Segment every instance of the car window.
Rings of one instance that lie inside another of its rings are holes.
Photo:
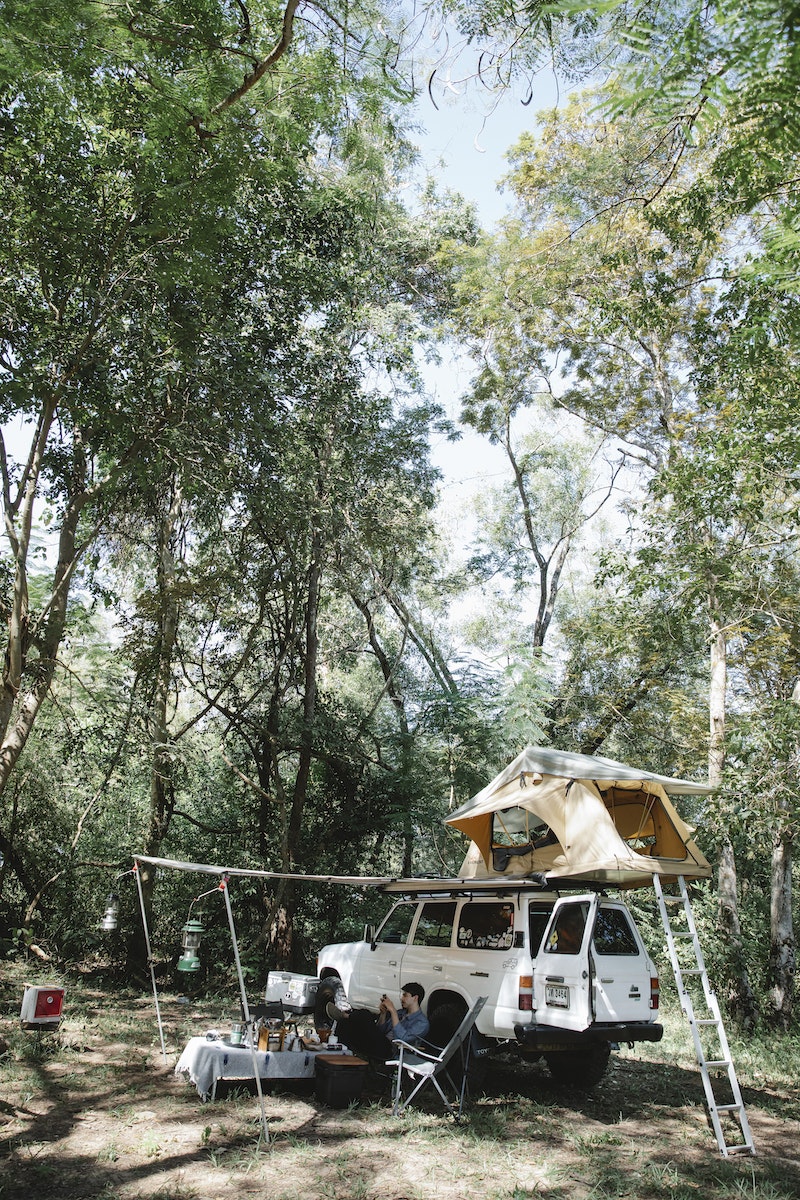
[[[407,941],[408,934],[416,908],[416,904],[398,904],[389,914],[378,932],[376,940],[382,943],[403,943]]]
[[[580,951],[587,916],[586,905],[579,903],[565,905],[559,910],[555,924],[547,940],[547,952],[552,953],[570,955],[577,955]]]
[[[593,945],[595,952],[599,955],[634,956],[640,953],[627,913],[620,909],[601,909],[597,913],[593,935]]]
[[[546,905],[531,903],[529,909],[529,935],[530,953],[532,957],[536,956],[540,948],[543,937],[552,914],[552,904]]]
[[[443,947],[450,946],[451,942],[456,906],[455,902],[429,902],[424,904],[414,934],[413,944],[417,946],[438,946]]]
[[[509,949],[513,943],[514,907],[512,903],[504,902],[469,902],[462,907],[459,922],[457,945],[462,948],[475,949]]]

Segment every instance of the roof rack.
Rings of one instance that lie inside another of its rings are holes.
[[[501,876],[484,878],[454,878],[427,876],[396,879],[380,884],[378,890],[384,893],[414,896],[454,896],[491,893],[513,889],[528,891],[556,890],[543,873],[530,876],[510,878]]]

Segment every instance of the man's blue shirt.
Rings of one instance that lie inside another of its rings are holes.
[[[392,1026],[390,1017],[386,1017],[379,1026],[390,1040],[401,1040],[414,1045],[425,1039],[430,1027],[428,1019],[421,1009],[413,1013],[403,1015],[396,1026]]]

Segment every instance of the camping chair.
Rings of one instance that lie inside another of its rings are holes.
[[[393,1115],[398,1115],[411,1103],[427,1082],[431,1082],[447,1108],[458,1120],[461,1116],[466,1087],[472,1035],[476,1019],[487,1000],[486,995],[478,998],[470,1011],[465,1015],[456,1031],[442,1050],[437,1054],[428,1053],[399,1039],[394,1044],[399,1047],[399,1056],[395,1059],[387,1061],[387,1066],[396,1067],[396,1076]],[[455,1055],[460,1052],[462,1071],[460,1087],[450,1074],[449,1067]],[[409,1096],[403,1100],[402,1089],[405,1073],[416,1083]],[[440,1077],[448,1084],[455,1098],[450,1101],[440,1082]]]

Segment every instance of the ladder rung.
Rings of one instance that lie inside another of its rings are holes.
[[[705,1060],[706,1051],[700,1040],[699,1027],[711,1027],[716,1030],[718,1052],[729,1053],[723,1022],[714,993],[710,989],[708,976],[693,919],[689,892],[684,877],[677,877],[680,894],[665,895],[660,878],[657,874],[653,876],[653,886],[657,897],[682,1010],[692,1029],[698,1065],[700,1069],[718,1148],[724,1156],[755,1152],[733,1062],[729,1060]],[[729,1086],[727,1093],[739,1098],[737,1102],[717,1105],[713,1090],[720,1077],[709,1072],[727,1070]],[[726,1145],[720,1117],[730,1113],[740,1126],[743,1142]],[[681,967],[679,957],[690,958],[689,951],[679,953],[678,942],[683,943],[687,939],[692,939],[696,967]],[[692,976],[700,977],[706,1003],[704,1007],[697,988],[690,989]],[[673,917],[667,910],[667,906],[679,904],[684,906],[685,918]],[[693,1012],[695,1004],[710,1015],[698,1019]]]

